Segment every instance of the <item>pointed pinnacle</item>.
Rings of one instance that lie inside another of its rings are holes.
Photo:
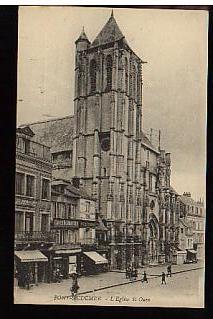
[[[113,14],[113,8],[111,12],[111,17],[115,16]]]

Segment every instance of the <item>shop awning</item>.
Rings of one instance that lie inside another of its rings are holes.
[[[197,254],[197,251],[195,250],[188,250],[188,252],[193,254]]]
[[[84,252],[84,254],[94,262],[96,263],[94,264],[104,264],[108,263],[108,260],[96,252],[95,251],[91,251],[89,252]]]
[[[22,262],[47,262],[48,260],[48,258],[42,253],[38,250],[24,251],[24,250],[22,251],[15,251],[15,256],[17,256],[20,260]]]

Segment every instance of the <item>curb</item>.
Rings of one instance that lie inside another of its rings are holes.
[[[98,291],[105,290],[110,288],[114,288],[114,287],[126,285],[135,283],[136,282],[141,282],[141,279],[137,279],[137,280],[125,282],[121,283],[108,286],[102,287],[96,289],[85,291],[77,294],[80,295],[90,293]],[[185,270],[177,271],[178,272],[174,272],[171,274],[175,274],[187,272],[195,270],[203,269],[205,267],[196,267],[198,268],[193,268]],[[157,275],[158,274],[154,275],[149,275],[153,277],[148,279],[152,279],[160,277],[162,275]]]

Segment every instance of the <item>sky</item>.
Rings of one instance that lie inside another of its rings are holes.
[[[172,167],[171,183],[180,195],[185,191],[191,192],[193,198],[197,200],[201,197],[205,197],[206,147],[206,108],[207,72],[207,43],[208,15],[206,11],[193,10],[140,9],[114,8],[114,16],[130,47],[142,60],[147,62],[143,67],[143,129],[147,134],[152,127],[154,134],[161,129],[161,145],[166,151],[171,153]],[[79,36],[83,26],[90,41],[93,41],[111,15],[111,8],[49,7],[19,7],[19,37],[18,62],[17,125],[55,118],[73,114],[74,79],[75,41]]]

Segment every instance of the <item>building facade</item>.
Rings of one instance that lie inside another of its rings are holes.
[[[24,285],[25,276],[30,278],[31,283],[36,283],[48,280],[48,260],[45,253],[52,244],[54,240],[50,232],[51,196],[51,189],[52,167],[50,149],[42,144],[33,141],[34,133],[29,127],[17,128],[16,141],[16,167],[15,190],[15,255],[16,269],[19,279],[20,286]]]
[[[52,247],[50,253],[51,267],[52,279],[54,282],[54,275],[58,268],[64,278],[68,278],[72,273],[76,272],[79,274],[89,273],[91,266],[95,266],[95,261],[84,254],[96,251],[96,201],[81,188],[77,180],[73,178],[73,186],[70,181],[59,179],[54,179],[52,182],[52,203],[51,228],[55,239],[55,243]]]
[[[188,255],[192,254],[196,254],[196,259],[204,259],[205,255],[205,213],[204,204],[201,200],[196,202],[191,196],[190,192],[186,192],[181,196],[179,196],[178,202],[179,200],[180,220],[179,218],[180,228],[179,230],[180,234],[180,246],[182,250],[189,252]],[[190,259],[190,256],[187,257]]]
[[[75,89],[74,109],[75,123],[73,137],[73,174],[81,178],[81,183],[89,193],[97,199],[99,216],[106,222],[110,251],[110,263],[113,268],[125,268],[128,262],[137,266],[148,263],[164,262],[170,257],[166,252],[166,245],[174,236],[169,237],[172,229],[168,232],[167,227],[174,220],[170,208],[170,154],[159,148],[156,149],[144,135],[142,129],[143,110],[142,105],[142,71],[143,61],[133,52],[119,28],[112,14],[106,24],[91,44],[83,30],[76,42]]]
[[[70,181],[74,177],[80,178],[80,186],[85,189],[89,196],[96,199],[96,231],[97,250],[103,253],[108,259],[111,268],[125,269],[130,263],[138,267],[145,264],[163,263],[172,260],[177,242],[177,233],[176,192],[170,187],[171,163],[170,154],[161,148],[160,143],[156,146],[147,138],[142,129],[143,109],[143,91],[142,86],[143,68],[143,61],[133,52],[119,28],[112,14],[106,24],[91,44],[83,30],[76,42],[75,63],[75,83],[74,116],[68,116],[64,118],[30,124],[29,126],[36,134],[37,141],[50,146],[54,164],[53,169],[53,177]]]

